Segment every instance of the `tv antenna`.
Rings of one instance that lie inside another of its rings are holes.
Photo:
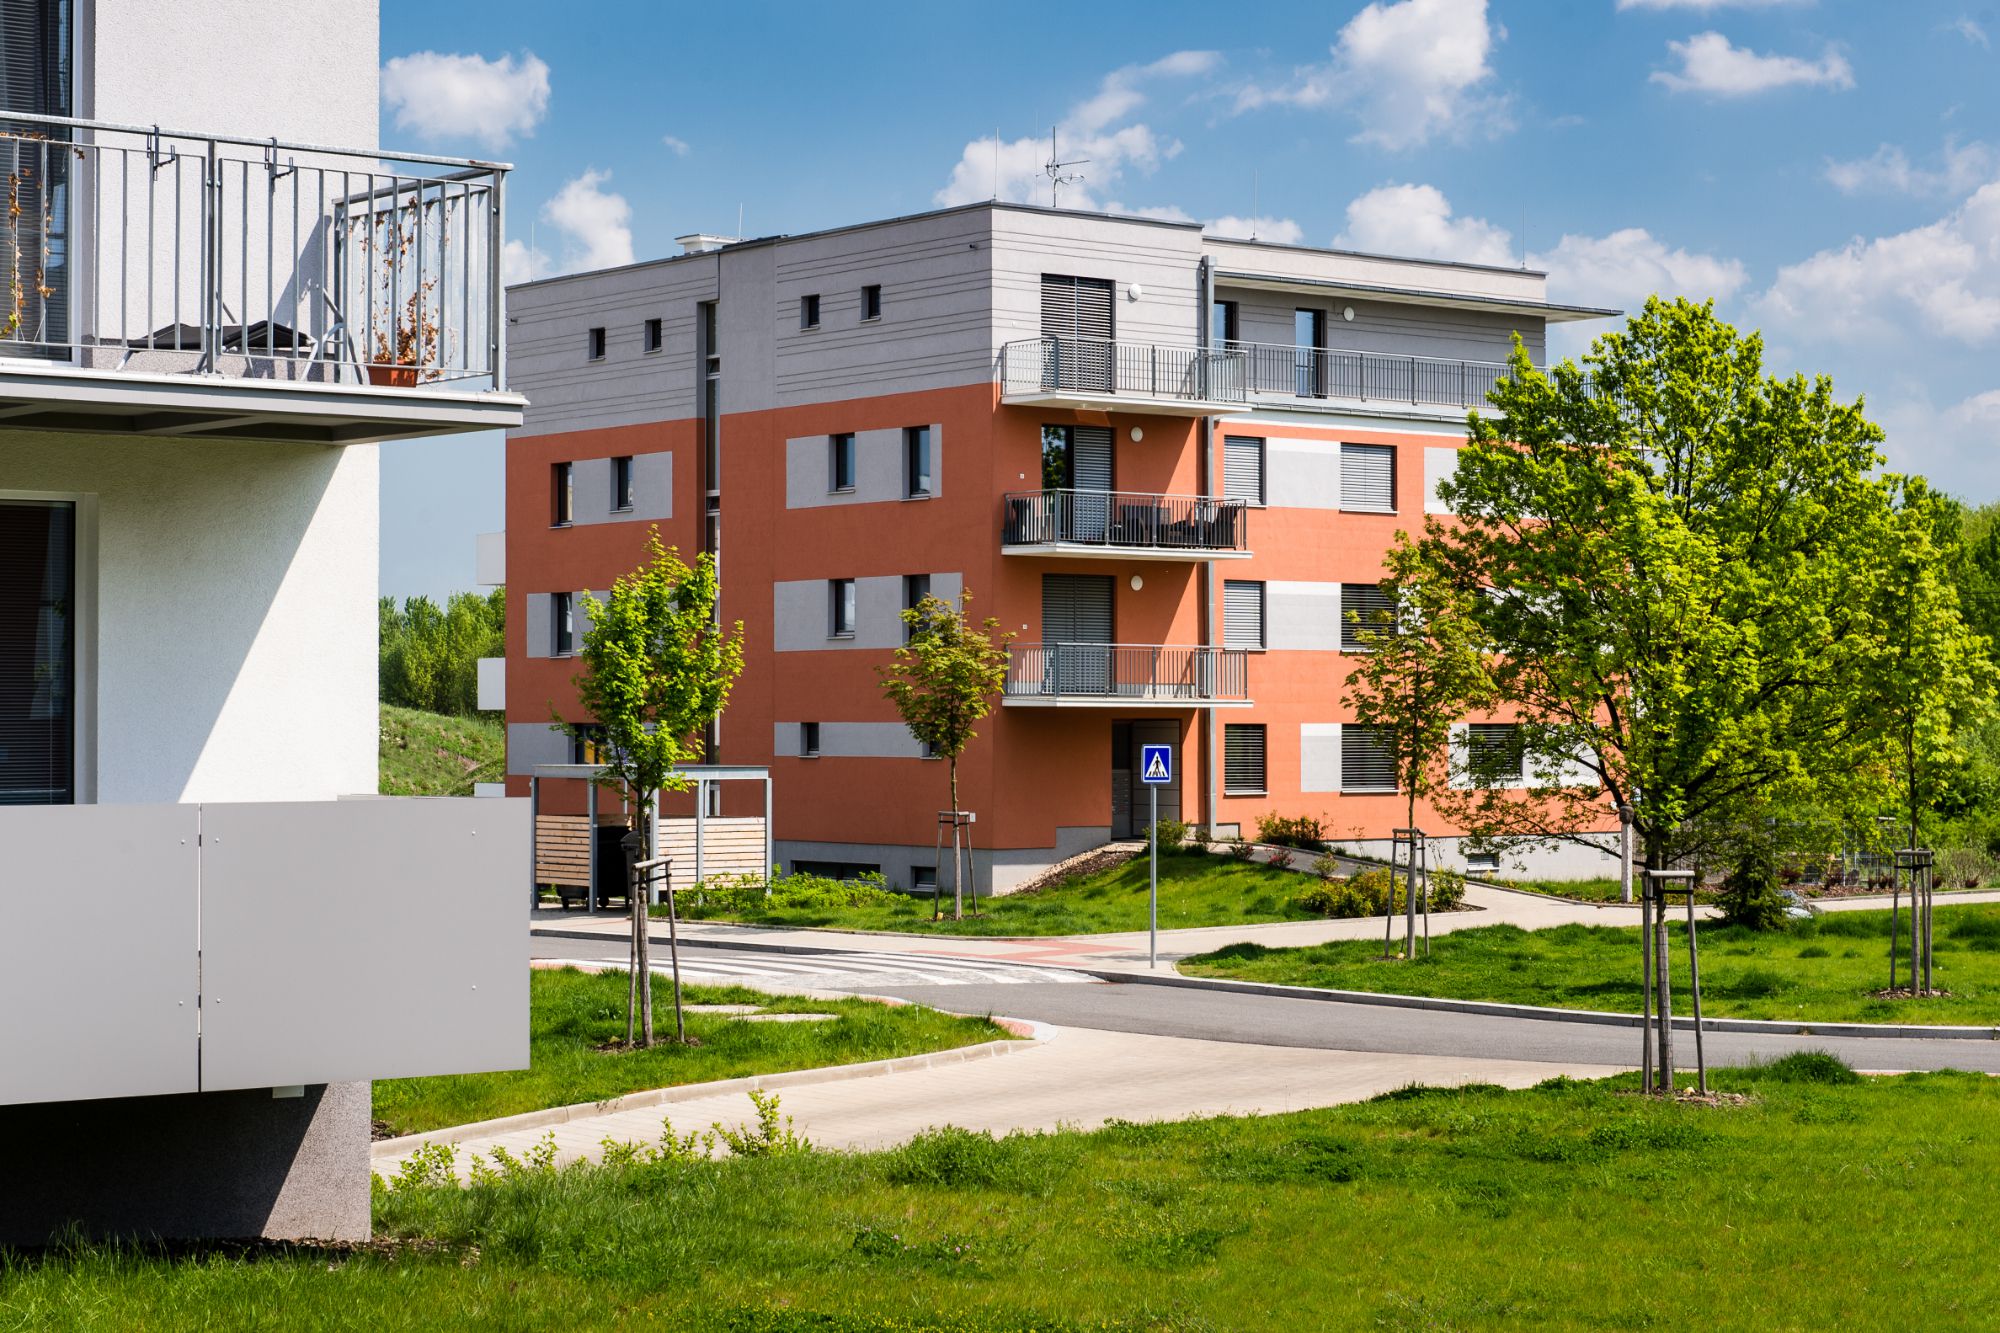
[[[1061,160],[1057,151],[1056,130],[1052,125],[1051,134],[1051,156],[1044,169],[1051,181],[1051,207],[1059,207],[1059,191],[1062,186],[1082,181],[1085,177],[1081,174],[1063,174],[1067,168],[1087,164],[1091,159]]]

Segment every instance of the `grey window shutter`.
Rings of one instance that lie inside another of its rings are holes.
[[[1485,784],[1505,786],[1521,783],[1524,775],[1524,754],[1518,726],[1510,723],[1472,723],[1468,728],[1466,744],[1468,766],[1475,781]]]
[[[1391,626],[1389,619],[1395,612],[1395,601],[1375,583],[1341,584],[1340,617],[1342,650],[1347,652],[1368,651],[1368,646],[1363,637],[1366,633],[1381,633]],[[1358,615],[1359,623],[1350,618],[1350,612]]]
[[[1224,785],[1227,793],[1262,792],[1266,790],[1266,727],[1260,724],[1226,724],[1224,730]]]
[[[1393,511],[1395,504],[1395,450],[1394,446],[1345,444],[1341,446],[1341,505],[1346,509]]]
[[[1112,642],[1112,579],[1108,576],[1086,575],[1044,575],[1042,580],[1043,598],[1043,635],[1045,643],[1083,643],[1106,644]]]
[[[1264,503],[1264,441],[1258,438],[1227,436],[1224,442],[1224,497],[1260,505]]]
[[[1232,648],[1261,649],[1264,645],[1265,613],[1265,584],[1261,582],[1226,580],[1224,584],[1224,646]]]
[[[1094,426],[1077,426],[1072,429],[1070,448],[1070,488],[1085,491],[1109,492],[1113,487],[1113,436],[1110,427]]]
[[[1387,734],[1382,728],[1345,723],[1341,729],[1341,791],[1346,792],[1393,792],[1397,790],[1397,767]]]

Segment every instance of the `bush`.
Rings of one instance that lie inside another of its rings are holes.
[[[1364,889],[1357,887],[1354,880],[1331,879],[1323,881],[1308,888],[1295,898],[1294,903],[1300,910],[1325,918],[1351,918],[1371,915],[1380,910]]]
[[[782,909],[820,910],[897,904],[907,901],[907,897],[889,890],[882,875],[870,873],[853,880],[838,880],[810,874],[794,874],[774,878],[767,898],[764,879],[750,875],[707,880],[694,895],[683,890],[678,901],[685,915],[692,917],[721,914],[740,914]]]
[[[1859,1083],[1860,1076],[1836,1056],[1822,1050],[1808,1050],[1791,1053],[1763,1066],[1758,1072],[1761,1078],[1783,1082],[1834,1085]]]
[[[1466,878],[1462,873],[1447,869],[1431,872],[1429,880],[1429,895],[1431,907],[1438,910],[1454,910],[1463,903],[1466,890]]]
[[[1719,899],[1724,923],[1763,932],[1781,928],[1786,923],[1785,904],[1778,887],[1779,869],[1774,849],[1762,841],[1752,841],[1743,848],[1723,884]]]
[[[1248,862],[1254,858],[1255,844],[1239,836],[1230,840],[1226,844],[1228,855],[1237,861]]]
[[[1274,814],[1266,814],[1258,818],[1258,841],[1265,844],[1315,851],[1323,850],[1326,845],[1321,818],[1309,815],[1287,817]]]
[[[1333,862],[1330,854],[1315,862],[1314,870],[1323,880],[1296,897],[1293,902],[1300,910],[1330,918],[1352,918],[1406,910],[1406,883],[1402,877],[1386,867],[1371,868],[1346,879],[1335,878],[1321,868]],[[1441,911],[1454,906],[1462,899],[1464,888],[1463,876],[1454,876],[1455,885],[1449,888],[1440,882],[1448,872],[1433,872],[1431,906]]]
[[[1180,849],[1189,836],[1190,828],[1189,824],[1178,819],[1163,818],[1149,830],[1149,834],[1157,836],[1159,849],[1163,854],[1171,853]]]

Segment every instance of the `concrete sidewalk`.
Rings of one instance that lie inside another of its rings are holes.
[[[894,1145],[929,1127],[949,1124],[993,1133],[1098,1127],[1110,1119],[1153,1121],[1219,1114],[1275,1113],[1356,1101],[1415,1082],[1438,1084],[1486,1082],[1521,1088],[1558,1075],[1592,1079],[1620,1072],[1621,1066],[1370,1053],[1247,1044],[1067,1028],[1004,1060],[980,1060],[857,1079],[840,1079],[785,1089],[780,1108],[817,1147],[868,1150]],[[472,1155],[503,1147],[518,1155],[553,1133],[560,1162],[601,1156],[601,1142],[656,1142],[666,1113],[678,1132],[751,1123],[754,1111],[746,1093],[680,1099],[669,1106],[578,1117],[556,1126],[469,1137],[458,1141],[461,1173]],[[394,1172],[411,1147],[391,1140],[375,1148],[373,1169],[386,1177]]]

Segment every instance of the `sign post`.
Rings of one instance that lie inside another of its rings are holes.
[[[1142,746],[1141,765],[1141,781],[1148,786],[1150,795],[1149,850],[1149,966],[1157,969],[1157,908],[1158,886],[1159,788],[1172,782],[1172,746],[1164,744]]]

